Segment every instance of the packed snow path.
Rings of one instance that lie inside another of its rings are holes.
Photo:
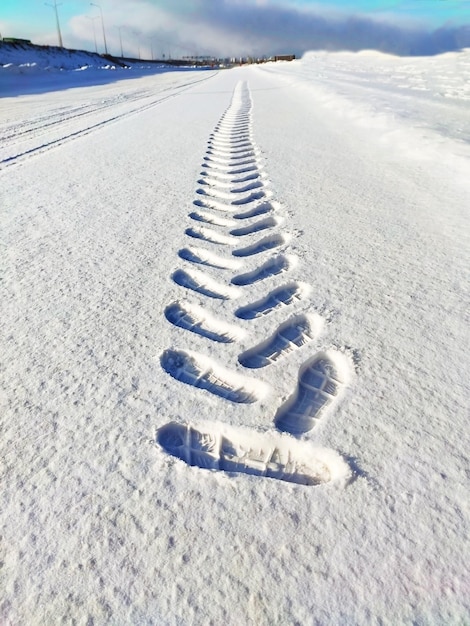
[[[235,88],[231,104],[212,133],[204,159],[201,186],[196,192],[205,198],[194,203],[199,209],[188,214],[192,220],[223,228],[228,234],[214,228],[187,228],[184,234],[219,247],[217,260],[230,255],[243,258],[245,263],[254,255],[257,266],[249,272],[233,276],[229,282],[233,285],[248,287],[261,281],[269,285],[273,278],[288,272],[295,263],[282,252],[288,239],[271,237],[272,245],[266,246],[263,239],[251,243],[247,250],[242,243],[263,231],[275,229],[284,221],[274,216],[282,211],[279,203],[271,202],[265,173],[259,161],[260,151],[253,142],[251,130],[251,97],[247,85],[241,82]],[[168,423],[159,430],[156,438],[164,450],[190,464],[209,469],[220,469],[269,477],[307,485],[321,484],[335,478],[344,480],[349,473],[343,460],[331,451],[327,452],[328,462],[320,462],[326,451],[311,449],[307,455],[295,441],[273,435],[264,439],[255,432],[251,434],[226,436],[218,442],[215,433],[202,434],[193,428]],[[304,369],[297,388],[284,407],[280,407],[276,422],[279,429],[298,434],[311,430],[326,408],[336,400],[348,376],[349,365],[346,357],[331,351],[313,359]],[[224,370],[205,356],[182,351],[166,350],[161,357],[162,368],[176,379],[237,403],[254,403],[267,393],[267,386],[252,378],[244,378],[234,371]],[[261,368],[271,365],[315,339],[322,327],[322,317],[301,315],[292,317],[276,328],[272,336],[239,355],[238,362],[245,368]],[[226,343],[247,335],[249,331],[242,328],[228,335],[216,330],[230,326],[214,319],[204,308],[195,309],[176,302],[167,307],[166,317],[171,323],[215,341]],[[179,269],[173,275],[174,283],[211,299],[233,299],[244,296],[242,290],[231,291],[203,272],[196,273]],[[258,310],[259,314],[265,315],[290,304],[294,299],[276,299],[271,292],[264,300],[275,304]],[[193,252],[184,259],[194,264],[210,265]],[[216,269],[226,274],[231,265],[226,263]],[[271,255],[260,265],[259,258],[264,251]],[[247,308],[253,310],[253,302]]]
[[[434,59],[403,60],[359,55],[319,55],[295,63],[184,75],[177,73],[2,100],[0,194],[2,261],[0,341],[1,367],[1,619],[7,623],[219,624],[464,623],[469,610],[465,547],[469,532],[468,463],[468,267],[469,147],[467,93],[458,80],[468,75],[468,53]],[[450,78],[446,99],[432,90],[432,75],[444,67]],[[425,91],[406,86],[414,75],[426,76]],[[413,115],[403,115],[406,97]]]

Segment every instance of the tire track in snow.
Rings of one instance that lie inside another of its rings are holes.
[[[211,301],[224,300],[229,303],[238,298],[249,298],[247,303],[231,311],[235,320],[256,325],[256,320],[284,310],[289,311],[309,295],[310,285],[293,280],[282,281],[296,266],[296,257],[287,254],[291,235],[282,231],[281,205],[273,199],[260,157],[260,152],[251,137],[251,97],[246,85],[241,83],[235,88],[231,103],[209,139],[193,210],[187,216],[199,225],[186,228],[184,235],[208,247],[183,246],[177,254],[188,266],[176,270],[171,277],[187,294],[193,291],[204,297],[204,307],[186,300],[176,301],[165,309],[166,320],[184,332],[192,332],[219,344],[235,344],[243,339],[247,331],[241,326],[220,320],[210,312]],[[339,397],[349,378],[349,360],[335,349],[309,357],[300,370],[297,385],[290,397],[277,411],[273,422],[278,430],[289,434],[259,432],[213,425],[201,428],[192,425],[170,422],[157,430],[156,441],[165,452],[197,467],[262,476],[305,485],[319,485],[350,474],[347,465],[335,452],[311,447],[305,457],[305,444],[290,437],[308,432]],[[317,313],[292,315],[273,330],[272,334],[241,353],[234,367],[227,368],[206,355],[187,350],[167,349],[160,357],[161,366],[174,379],[238,404],[256,403],[271,388],[258,379],[240,374],[237,367],[252,371],[272,367],[297,350],[303,350],[320,335],[325,320]],[[258,283],[266,293],[261,299],[249,301]],[[206,266],[208,271],[202,271],[194,266]]]
[[[200,82],[207,80],[218,72],[179,85],[163,88],[156,98],[151,92],[140,90],[123,96],[108,98],[95,103],[58,111],[47,116],[40,116],[35,120],[24,124],[7,127],[0,131],[0,169],[20,163],[25,159],[39,154],[102,128],[110,124],[153,108],[164,102],[181,94]]]

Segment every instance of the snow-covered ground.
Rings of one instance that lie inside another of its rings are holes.
[[[80,50],[71,50],[54,46],[37,46],[33,44],[14,43],[5,43],[0,40],[0,97],[13,96],[62,90],[84,86],[97,85],[122,80],[124,74],[126,78],[133,78],[170,71],[175,72],[175,67],[167,64],[134,59],[106,58],[99,54]],[[178,71],[186,71],[190,68],[181,67]]]
[[[0,73],[7,71],[20,74],[41,72],[44,78],[44,72],[73,71],[87,69],[110,69],[112,65],[109,60],[98,54],[82,50],[71,50],[54,46],[39,46],[32,44],[18,42],[14,43],[2,42],[0,39]]]
[[[301,61],[220,71],[170,72],[64,90],[58,77],[55,91],[2,98],[0,113],[1,338],[1,617],[4,624],[280,624],[465,624],[470,610],[469,553],[468,298],[470,177],[469,50],[440,57],[399,59],[375,53],[310,53]]]

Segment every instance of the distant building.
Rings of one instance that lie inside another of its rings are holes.
[[[275,55],[274,57],[274,61],[291,61],[296,59],[295,54],[287,54],[285,55]]]
[[[1,40],[6,43],[14,43],[27,44],[31,44],[31,40],[18,38],[8,37],[4,37],[2,38],[0,37]]]

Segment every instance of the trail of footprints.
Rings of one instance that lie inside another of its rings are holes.
[[[239,83],[235,88],[231,103],[210,137],[192,211],[188,214],[193,223],[185,232],[185,244],[177,255],[185,264],[173,273],[172,279],[181,289],[181,299],[171,303],[165,308],[165,318],[182,331],[199,335],[207,340],[224,344],[239,342],[248,332],[236,323],[237,319],[256,323],[257,319],[284,309],[289,316],[265,339],[239,355],[238,360],[246,375],[225,367],[205,355],[188,350],[165,349],[160,359],[162,368],[174,379],[239,404],[254,403],[269,392],[269,386],[253,376],[259,369],[269,367],[315,340],[322,331],[323,320],[318,314],[290,314],[293,307],[309,294],[310,285],[287,278],[295,266],[295,257],[286,253],[291,236],[281,230],[283,222],[280,204],[270,200],[269,184],[251,134],[251,97],[246,83]],[[215,424],[207,427],[207,432],[191,425],[171,422],[157,430],[157,443],[168,453],[201,468],[253,474],[306,485],[318,485],[349,473],[346,464],[335,452],[314,447],[310,443],[293,438],[311,430],[330,405],[337,400],[349,377],[350,365],[347,357],[334,349],[317,354],[305,362],[300,371],[296,388],[289,399],[278,410],[274,418],[277,431],[261,433]],[[220,320],[210,312],[211,304],[221,300],[233,303],[233,324]],[[262,296],[239,306],[235,302],[246,300],[255,292]],[[204,306],[194,303],[193,298],[204,298]]]

